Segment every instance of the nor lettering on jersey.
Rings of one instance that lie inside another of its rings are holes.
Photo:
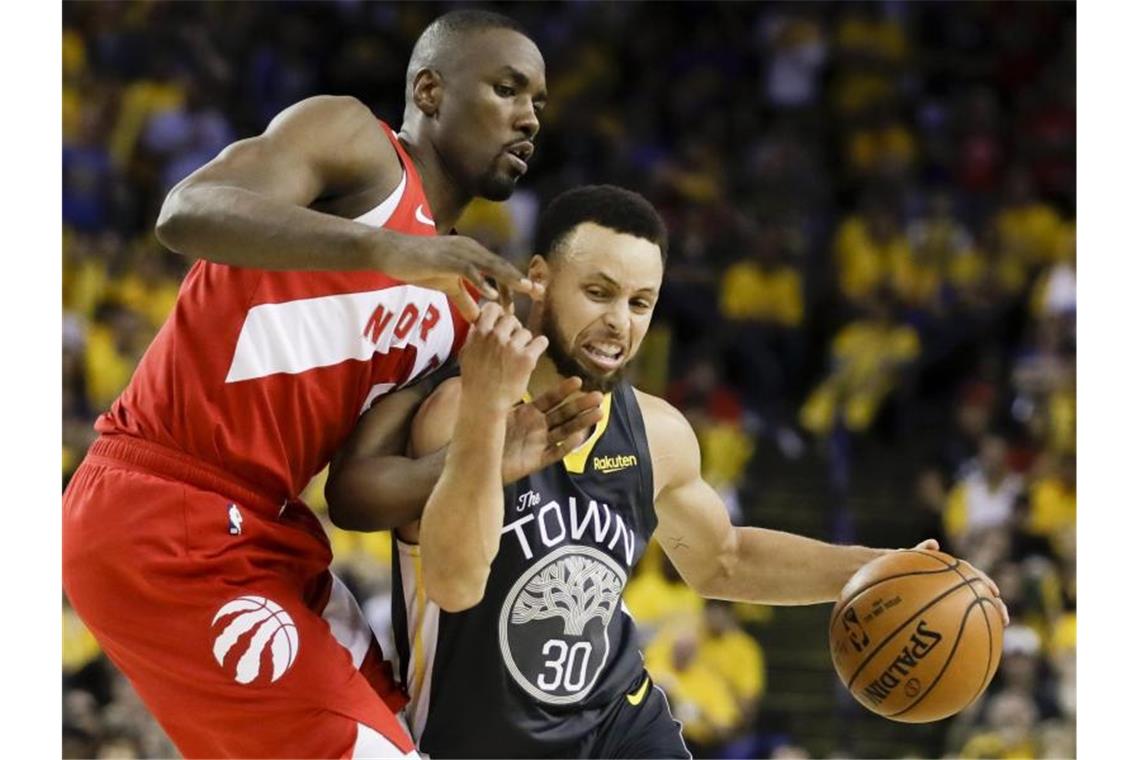
[[[454,330],[446,297],[442,292],[409,285],[400,285],[373,291],[326,296],[255,306],[250,309],[242,326],[226,381],[234,383],[280,373],[297,374],[316,368],[336,365],[349,360],[368,361],[372,356],[411,346],[417,349],[415,364],[407,377],[414,378],[426,369],[444,362],[452,349]]]

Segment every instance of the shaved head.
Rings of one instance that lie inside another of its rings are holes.
[[[463,49],[461,38],[471,33],[494,29],[511,30],[529,38],[523,26],[510,17],[495,12],[473,9],[463,9],[447,13],[434,20],[422,33],[415,43],[410,59],[406,75],[406,100],[411,103],[413,86],[417,72],[426,68],[446,72],[454,67],[458,53]]]

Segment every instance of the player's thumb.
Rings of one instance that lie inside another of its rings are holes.
[[[456,278],[454,286],[449,294],[458,311],[467,322],[473,323],[478,319],[480,312],[477,304],[466,287],[462,278]]]

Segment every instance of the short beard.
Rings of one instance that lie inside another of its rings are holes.
[[[625,364],[614,372],[606,375],[598,374],[584,366],[572,356],[569,349],[564,343],[554,315],[547,304],[542,316],[541,331],[549,340],[546,355],[553,363],[558,373],[564,377],[578,376],[583,382],[581,390],[586,393],[594,391],[609,393],[625,378]]]
[[[497,173],[492,169],[477,180],[477,190],[475,194],[479,197],[496,202],[504,201],[510,198],[516,187],[516,180],[502,174]]]

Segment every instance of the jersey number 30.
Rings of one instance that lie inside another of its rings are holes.
[[[585,684],[587,667],[592,651],[592,643],[588,641],[579,641],[570,646],[562,639],[548,639],[542,649],[542,654],[549,658],[544,663],[545,670],[552,671],[549,678],[547,672],[540,673],[537,683],[542,690],[550,692],[562,689],[572,692],[580,691]]]

